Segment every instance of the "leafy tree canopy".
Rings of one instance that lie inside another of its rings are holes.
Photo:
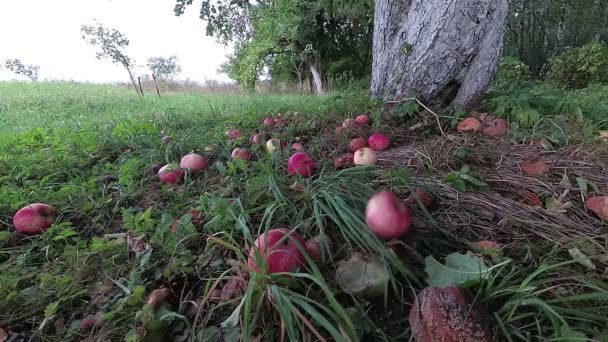
[[[172,56],[168,58],[162,57],[152,57],[148,59],[147,65],[151,71],[161,79],[170,79],[174,77],[181,72],[182,69],[176,56]]]

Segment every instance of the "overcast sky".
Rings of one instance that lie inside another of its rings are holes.
[[[180,18],[173,15],[175,0],[0,0],[0,63],[9,58],[20,58],[25,64],[35,64],[40,66],[40,79],[59,79],[98,82],[128,81],[128,75],[123,68],[105,60],[100,61],[95,58],[95,48],[86,44],[80,31],[81,24],[93,24],[95,19],[108,27],[115,28],[125,33],[130,42],[127,52],[138,64],[145,65],[147,57],[177,55],[183,68],[180,78],[188,78],[199,81],[207,79],[227,80],[227,76],[217,74],[217,67],[226,60],[226,55],[230,51],[210,37],[205,36],[204,24],[198,17],[200,0],[195,0],[193,5]],[[15,77],[4,70],[0,70],[0,80]]]

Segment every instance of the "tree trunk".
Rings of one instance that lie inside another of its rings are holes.
[[[475,105],[487,89],[494,74],[498,60],[501,54],[508,10],[508,0],[375,0],[375,7],[372,80],[371,91],[372,96],[386,100],[398,100],[410,97],[415,97],[436,107],[449,106],[460,108]]]
[[[322,80],[321,76],[314,63],[310,63],[309,67],[311,72],[316,90],[316,94],[319,95],[324,95],[323,83]]]

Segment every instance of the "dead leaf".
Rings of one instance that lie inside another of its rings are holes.
[[[288,188],[299,191],[303,191],[305,190],[305,186],[301,183],[296,181]]]
[[[482,241],[478,241],[473,243],[475,246],[482,250],[492,249],[496,249],[498,248],[498,244],[496,242],[488,240],[484,240]]]
[[[600,139],[608,142],[608,131],[599,131],[599,137]]]
[[[4,342],[7,341],[8,337],[8,335],[4,329],[0,328],[0,342]]]
[[[601,218],[608,221],[608,196],[598,196],[596,197],[591,197],[586,200],[585,204],[586,208],[587,208],[597,214]]]
[[[547,139],[545,138],[536,138],[538,139],[533,139],[531,143],[531,146],[535,146],[540,147],[545,150],[553,150],[553,146],[551,142]]]
[[[149,245],[146,243],[137,238],[134,238],[130,236],[128,236],[128,245],[130,250],[136,253],[141,253],[145,251],[149,248]]]
[[[572,203],[568,201],[568,202],[563,203],[560,199],[553,197],[551,197],[546,199],[545,204],[545,209],[551,213],[566,213],[567,209],[571,207]]]
[[[570,254],[574,261],[586,267],[591,270],[596,270],[596,267],[594,263],[590,260],[588,256],[583,253],[577,248],[570,248],[572,249],[568,249],[569,255]]]
[[[165,288],[161,288],[154,290],[150,293],[148,297],[147,304],[155,308],[156,308],[162,304],[170,295],[171,294],[169,289]]]
[[[540,176],[550,169],[545,162],[541,158],[538,154],[531,157],[520,163],[521,168],[527,175]]]
[[[525,191],[522,193],[523,199],[523,203],[532,206],[536,207],[537,206],[542,206],[542,201],[536,193],[529,191]]]
[[[221,289],[220,298],[223,301],[231,300],[231,299],[239,297],[243,295],[243,289],[244,285],[242,280],[238,278],[231,278],[225,286]]]
[[[494,120],[494,116],[489,113],[485,112],[481,113],[474,111],[472,113],[471,111],[471,116],[475,118],[480,120],[482,122],[487,122],[492,121]]]

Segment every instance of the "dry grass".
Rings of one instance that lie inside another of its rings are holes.
[[[606,193],[608,189],[608,166],[601,160],[608,160],[608,145],[600,142],[584,144],[551,150],[545,150],[539,146],[510,142],[506,140],[467,136],[463,137],[439,136],[423,142],[396,147],[380,154],[380,164],[384,167],[406,167],[413,171],[413,186],[427,189],[438,196],[440,209],[433,216],[442,225],[449,228],[454,235],[469,241],[488,239],[505,243],[536,238],[552,241],[583,235],[593,237],[608,234],[608,225],[583,207],[587,194],[580,190],[575,178],[582,177],[596,184],[600,193]],[[461,193],[444,181],[444,177],[451,172],[458,171],[466,163],[489,185],[487,191],[468,191]],[[519,165],[529,157],[538,155],[551,168],[543,176],[527,176]],[[524,192],[534,192],[542,200],[542,205],[532,205],[525,200]],[[555,198],[562,204],[562,208],[547,206],[547,199]],[[455,156],[456,152],[465,147],[469,154],[460,160]]]

